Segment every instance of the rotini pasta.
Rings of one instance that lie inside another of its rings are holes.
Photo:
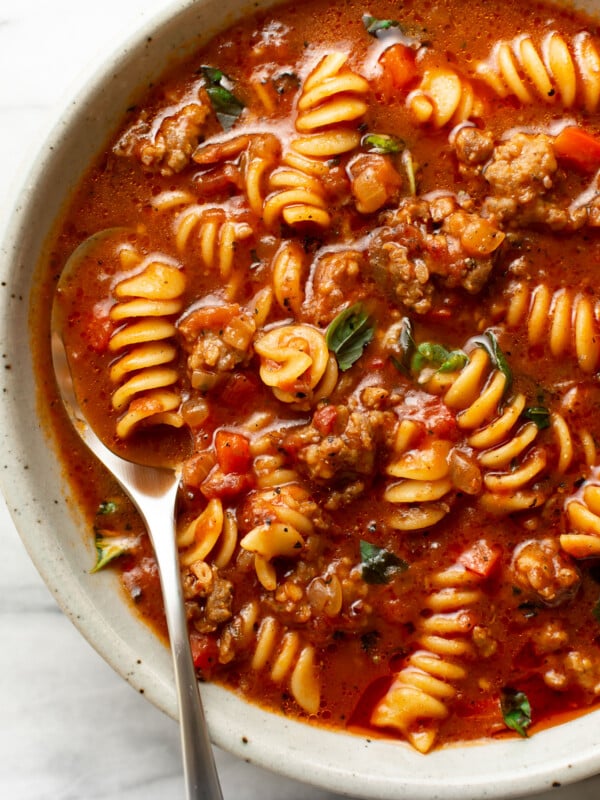
[[[545,495],[536,482],[547,466],[546,449],[532,446],[540,431],[534,422],[521,423],[521,415],[527,401],[523,395],[517,394],[502,408],[502,402],[507,386],[507,376],[501,370],[491,368],[490,357],[484,348],[478,347],[471,352],[467,363],[460,372],[433,376],[427,388],[432,391],[442,391],[445,404],[457,411],[457,424],[461,430],[473,433],[466,439],[469,445],[480,451],[479,462],[484,469],[483,482],[486,489],[479,500],[487,511],[503,514],[534,508],[544,501]]]
[[[283,402],[295,404],[299,407],[310,406],[331,392],[337,379],[337,369],[334,359],[330,357],[324,337],[318,330],[307,325],[291,325],[272,329],[255,341],[254,349],[261,358],[260,376],[263,382],[272,389],[276,397]]]
[[[567,531],[560,536],[561,547],[568,553],[576,558],[598,557],[600,553],[600,486],[596,481],[596,471],[592,471],[592,475],[580,488],[576,496],[569,498],[565,504],[567,527]]]
[[[451,447],[451,442],[430,437],[421,447],[412,448],[412,441],[419,436],[420,429],[417,424],[406,419],[400,423],[396,434],[394,459],[387,465],[386,472],[389,476],[401,479],[388,485],[383,496],[386,501],[392,503],[398,507],[389,517],[390,525],[397,530],[417,530],[429,527],[440,521],[449,512],[450,506],[442,500],[452,491],[453,485],[449,476],[450,470],[448,459]]]
[[[369,82],[346,66],[347,54],[335,52],[324,57],[306,79],[298,102],[297,131],[303,135],[292,139],[289,150],[284,157],[284,164],[270,174],[269,185],[272,191],[264,203],[263,218],[267,227],[272,227],[280,216],[287,224],[293,226],[310,224],[325,228],[331,224],[327,194],[323,181],[329,171],[326,160],[356,149],[360,142],[360,133],[351,123],[356,123],[367,111],[366,97],[369,91]]]
[[[385,696],[375,707],[371,720],[376,727],[394,727],[420,752],[427,753],[434,744],[440,722],[449,715],[448,706],[456,694],[455,684],[464,680],[468,674],[463,662],[473,655],[473,646],[470,637],[476,618],[472,609],[482,600],[482,594],[478,586],[482,578],[457,564],[433,576],[431,593],[426,600],[426,606],[433,613],[420,623],[416,635],[416,650],[409,656],[403,669],[394,676],[393,682]]]
[[[297,481],[297,474],[292,470],[282,469],[274,455],[269,464],[264,463],[268,456],[258,456],[255,462],[255,469],[258,473],[258,483],[263,489],[253,498],[253,507],[261,522],[250,530],[240,542],[241,548],[254,555],[254,565],[259,581],[266,590],[273,591],[277,588],[277,577],[275,567],[271,562],[276,557],[297,558],[303,554],[307,538],[315,531],[313,522],[306,512],[313,506],[308,493]]]
[[[453,69],[437,67],[426,70],[417,89],[411,92],[407,98],[407,105],[416,121],[420,124],[430,124],[435,128],[441,128],[448,124],[456,125],[469,119],[481,116],[483,112],[483,105],[470,82],[457,74]]]
[[[164,424],[179,427],[184,423],[178,411],[182,398],[175,387],[178,382],[178,372],[172,365],[178,355],[172,341],[176,329],[170,319],[181,310],[185,279],[179,268],[173,264],[150,260],[138,273],[119,282],[113,291],[118,303],[111,308],[110,317],[117,324],[125,323],[114,332],[109,343],[110,352],[120,354],[110,370],[111,382],[117,386],[112,395],[112,407],[121,414],[116,427],[116,434],[123,439],[127,438],[139,424]]]
[[[521,103],[528,104],[536,102],[553,103],[558,98],[568,108],[579,104],[589,112],[596,110],[600,96],[600,56],[592,37],[586,32],[577,34],[570,42],[556,30],[547,33],[537,45],[530,34],[520,34],[510,41],[497,42],[487,61],[478,63],[474,73],[487,83],[499,97],[515,96]]]
[[[570,355],[574,356],[580,369],[587,374],[595,372],[600,361],[600,332],[598,320],[599,310],[597,301],[584,292],[576,293],[566,288],[552,289],[542,282],[533,288],[526,282],[516,282],[508,288],[508,303],[505,317],[507,326],[511,329],[526,326],[528,340],[531,346],[546,346],[554,357]]]
[[[180,552],[180,561],[182,565],[187,566],[206,561],[210,557],[211,562],[218,568],[223,568],[231,561],[238,542],[238,535],[237,522],[234,514],[229,510],[224,510],[221,501],[217,498],[213,498],[208,503],[205,509],[190,522],[178,533],[177,544]]]
[[[320,687],[317,673],[314,648],[309,645],[303,645],[301,637],[296,631],[282,632],[281,627],[273,617],[268,617],[263,620],[257,633],[255,650],[251,663],[251,668],[256,671],[268,670],[272,681],[280,683],[287,679],[292,696],[301,708],[308,714],[316,714],[320,703]]]

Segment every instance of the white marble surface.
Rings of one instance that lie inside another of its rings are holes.
[[[183,797],[177,727],[120,679],[100,658],[61,613],[28,558],[3,503],[0,501],[0,758],[0,797],[9,800],[154,800]],[[0,213],[10,213],[10,184],[19,180],[79,70],[108,49],[127,27],[152,15],[166,5],[168,0],[103,0],[98,4],[73,0],[0,0]],[[336,796],[260,770],[223,752],[216,752],[226,800],[335,800]],[[594,800],[600,795],[600,777],[537,796],[534,800]]]

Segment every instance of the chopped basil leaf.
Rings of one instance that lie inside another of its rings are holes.
[[[395,136],[387,134],[368,133],[361,138],[361,146],[369,152],[380,154],[396,154],[402,152],[405,147],[405,143],[399,138]]]
[[[364,540],[360,540],[361,570],[362,576],[365,582],[371,584],[385,584],[389,583],[395,573],[407,571],[408,567],[408,563],[391,552],[385,549],[372,544]]]
[[[501,709],[505,724],[510,728],[514,730],[521,736],[525,738],[528,736],[527,729],[531,724],[531,707],[527,695],[523,692],[507,687],[501,691]]]
[[[419,373],[427,363],[437,367],[439,372],[452,372],[463,368],[468,361],[466,354],[460,350],[449,351],[441,345],[435,343],[425,342],[418,346],[412,358],[411,365],[412,370]]]
[[[546,407],[540,406],[533,406],[525,409],[523,415],[525,418],[535,423],[540,430],[550,427],[550,412]]]
[[[130,551],[133,540],[131,536],[113,535],[107,535],[102,531],[96,531],[95,543],[97,558],[95,566],[89,572],[95,573],[101,570],[118,557]]]
[[[369,317],[361,304],[357,303],[346,309],[336,316],[327,329],[325,338],[328,348],[335,354],[340,370],[347,371],[360,357],[364,349],[373,337],[374,327],[370,322]]]
[[[96,514],[100,515],[107,515],[115,513],[118,509],[117,505],[114,501],[110,500],[111,501],[104,501],[99,504]]]
[[[400,24],[398,21],[387,19],[379,19],[369,15],[363,15],[362,21],[368,34],[377,37],[379,32],[388,30],[391,28],[400,28]]]
[[[499,345],[496,337],[491,329],[487,329],[482,335],[473,337],[470,341],[476,346],[482,347],[488,354],[494,367],[504,374],[506,379],[504,394],[508,392],[512,384],[512,372],[509,366],[506,358]]]
[[[210,99],[212,105],[224,129],[229,130],[244,109],[244,103],[235,96],[231,91],[232,83],[228,77],[218,69],[207,66],[203,66],[199,69],[204,78],[206,91]]]

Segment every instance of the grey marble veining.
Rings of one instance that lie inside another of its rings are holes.
[[[0,502],[0,745],[0,798],[7,800],[160,800],[183,797],[177,725],[149,704],[107,666],[60,611],[25,552],[4,504]],[[2,216],[10,206],[9,185],[20,181],[39,144],[57,103],[87,61],[111,46],[115,28],[150,17],[165,5],[165,0],[108,0],[96,4],[65,0],[43,3],[38,0],[0,0],[0,163]],[[218,750],[216,754],[226,800],[333,800],[338,796],[266,772]],[[540,795],[532,800],[596,800],[600,793],[600,777]]]

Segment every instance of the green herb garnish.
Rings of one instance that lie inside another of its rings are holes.
[[[531,707],[527,695],[521,691],[507,687],[502,689],[500,702],[501,704],[501,709],[505,724],[524,738],[528,737],[527,729],[531,724]]]
[[[523,417],[535,423],[538,429],[542,430],[548,428],[550,425],[550,412],[546,407],[540,406],[532,406],[525,409],[523,413]]]
[[[405,147],[405,143],[399,138],[395,136],[387,134],[368,133],[363,136],[361,140],[361,146],[369,152],[380,154],[396,154],[402,152]]]
[[[242,112],[245,106],[243,102],[231,92],[232,82],[222,71],[216,68],[208,66],[201,66],[200,71],[205,81],[205,87],[213,108],[225,130],[229,130]]]
[[[504,394],[508,392],[512,384],[512,372],[509,366],[506,358],[499,345],[496,337],[491,329],[487,329],[482,335],[473,337],[471,343],[486,350],[494,367],[504,374],[506,379]]]
[[[444,346],[436,343],[424,342],[419,345],[412,357],[411,364],[411,369],[415,372],[420,372],[424,366],[429,364],[437,367],[437,371],[443,373],[456,371],[463,368],[468,361],[467,355],[461,350],[448,351]]]
[[[369,317],[361,303],[357,303],[346,309],[336,316],[327,329],[325,337],[328,348],[335,354],[338,365],[341,371],[346,371],[358,360],[367,344],[373,339],[374,327],[371,323]]]
[[[363,15],[362,20],[368,34],[377,38],[378,33],[389,30],[391,28],[400,28],[400,23],[397,21],[389,19],[379,19],[369,15]]]
[[[118,509],[117,505],[113,500],[108,500],[100,503],[96,513],[99,515],[107,515],[115,513]]]
[[[95,573],[101,570],[117,558],[131,551],[133,540],[131,536],[115,535],[108,535],[103,531],[96,531],[95,543],[97,558],[95,566],[89,572]]]
[[[391,552],[384,548],[381,548],[364,540],[360,540],[361,570],[362,577],[365,582],[371,584],[387,584],[396,573],[403,572],[408,569],[408,563]]]

